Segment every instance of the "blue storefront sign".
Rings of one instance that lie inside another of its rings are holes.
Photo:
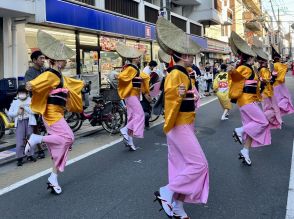
[[[46,21],[52,23],[67,25],[79,28],[89,29],[98,31],[102,31],[129,36],[141,38],[146,38],[156,40],[155,31],[155,25],[147,24],[143,22],[102,11],[74,3],[66,1],[60,0],[46,0]],[[195,40],[198,44],[204,48],[207,48],[207,39],[195,36],[192,36],[193,40]]]

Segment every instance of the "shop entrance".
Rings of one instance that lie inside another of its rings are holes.
[[[94,94],[98,93],[98,90],[100,86],[99,68],[99,64],[98,60],[99,56],[99,51],[97,47],[93,46],[88,46],[80,45],[79,51],[80,53],[80,77],[87,82],[90,81],[92,82],[92,93]]]

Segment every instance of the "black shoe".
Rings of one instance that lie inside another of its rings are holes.
[[[38,157],[36,158],[41,159],[45,158],[45,154],[44,150],[40,150],[39,152],[38,150]]]
[[[22,158],[18,158],[17,161],[17,166],[22,166],[23,164],[23,159]]]
[[[28,156],[27,159],[29,161],[36,162],[38,160],[36,158],[32,156]]]

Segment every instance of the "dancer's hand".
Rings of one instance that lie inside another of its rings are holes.
[[[184,97],[186,93],[186,88],[184,84],[181,84],[178,89],[179,96]]]

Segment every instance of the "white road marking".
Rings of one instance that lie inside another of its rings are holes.
[[[45,170],[31,176],[8,186],[0,190],[0,196],[11,191],[20,187],[41,177],[48,174],[52,171],[52,168],[50,168]],[[66,166],[70,165],[80,160],[99,152],[116,144],[122,141],[123,140],[122,138],[111,142],[100,147],[90,151],[75,158],[68,160]],[[200,105],[201,107],[212,102],[216,100],[218,98],[214,98]],[[162,121],[153,125],[152,127],[159,125],[163,123],[163,121]]]
[[[294,138],[293,140],[292,157],[291,165],[290,176],[289,182],[288,197],[286,211],[286,219],[294,219]]]

